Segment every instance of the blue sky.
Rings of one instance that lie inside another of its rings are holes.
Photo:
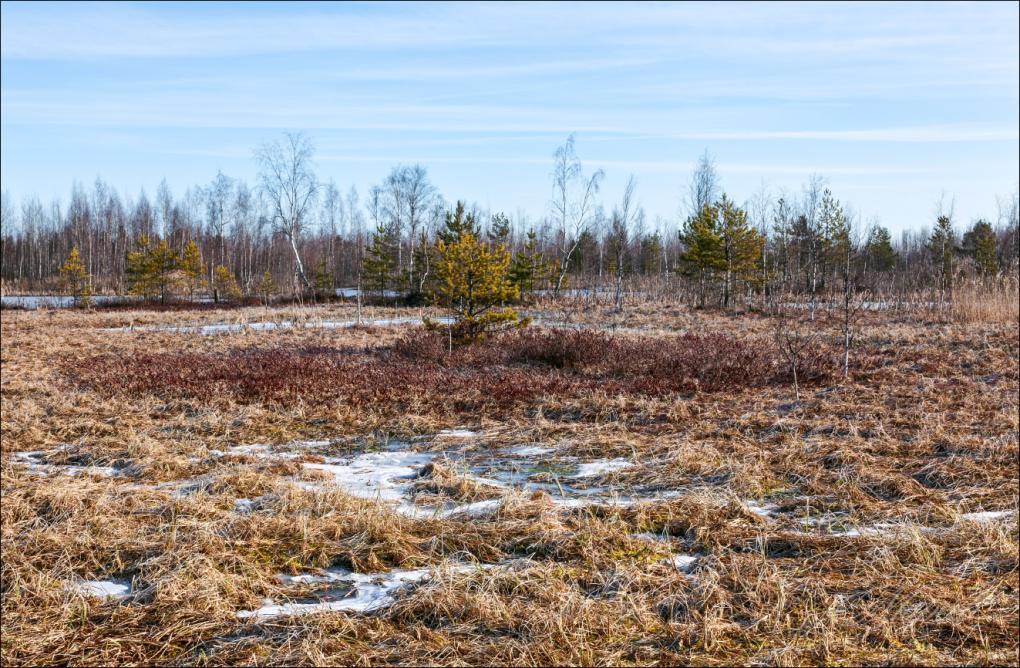
[[[73,179],[89,184],[98,176],[133,197],[144,187],[151,198],[164,175],[175,193],[211,181],[218,171],[255,183],[254,147],[289,130],[303,130],[316,142],[318,176],[364,192],[398,163],[421,162],[447,199],[464,198],[495,210],[543,215],[548,209],[552,152],[573,131],[585,169],[604,168],[606,204],[618,200],[631,173],[649,218],[676,218],[692,165],[706,148],[714,155],[725,189],[740,202],[763,186],[796,194],[811,172],[825,176],[837,197],[852,204],[865,220],[875,216],[894,230],[929,225],[940,192],[955,196],[958,222],[995,214],[995,196],[1011,193],[1018,184],[1020,104],[1017,3],[905,4],[407,4],[56,4],[4,2],[2,6],[2,185],[17,201],[26,195],[67,198]]]

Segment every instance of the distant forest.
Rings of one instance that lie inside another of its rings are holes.
[[[723,191],[711,157],[705,153],[682,194],[684,214],[673,220],[648,221],[639,203],[639,187],[632,178],[620,202],[604,202],[599,195],[603,172],[584,170],[570,137],[552,158],[552,197],[547,215],[534,220],[443,198],[422,165],[396,166],[383,182],[363,194],[318,180],[311,167],[315,149],[307,137],[296,133],[258,148],[259,180],[253,185],[218,172],[212,182],[175,196],[163,180],[152,201],[144,192],[132,200],[99,179],[90,187],[73,184],[67,205],[30,198],[17,205],[3,192],[0,277],[4,292],[64,292],[60,270],[75,247],[93,294],[123,294],[139,290],[132,262],[161,251],[167,272],[187,266],[193,282],[172,289],[174,298],[187,298],[228,280],[232,293],[254,295],[272,288],[274,294],[330,293],[340,287],[361,286],[366,293],[427,295],[437,240],[454,229],[475,235],[488,244],[502,244],[512,256],[509,273],[522,292],[575,289],[655,291],[706,305],[750,302],[763,295],[798,294],[821,298],[851,289],[878,295],[926,294],[949,300],[958,281],[1016,281],[1020,262],[1017,193],[997,199],[985,220],[956,221],[950,198],[936,205],[929,226],[893,237],[885,227],[861,219],[816,175],[796,194],[777,195],[764,190],[738,204]]]

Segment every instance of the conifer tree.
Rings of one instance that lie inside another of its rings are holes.
[[[148,235],[142,234],[136,240],[134,250],[128,252],[126,258],[126,271],[129,294],[138,295],[149,298],[155,294],[152,268],[151,263],[151,242]]]
[[[509,277],[512,284],[517,287],[521,298],[526,297],[535,289],[536,282],[541,280],[544,276],[544,265],[542,256],[538,251],[538,241],[536,232],[531,228],[527,234],[525,242],[521,251],[514,255],[509,270]]]
[[[898,256],[892,246],[890,232],[885,228],[877,225],[870,232],[866,246],[866,252],[869,264],[875,271],[889,271],[895,267]]]
[[[91,303],[91,289],[89,283],[89,276],[80,257],[77,247],[73,246],[68,256],[59,271],[64,288],[72,297],[75,305],[89,307]]]
[[[962,249],[973,261],[978,272],[982,276],[994,275],[998,269],[996,253],[996,236],[991,224],[983,220],[978,220],[973,225],[964,235],[962,241]]]
[[[509,279],[508,272],[510,257],[503,245],[490,249],[471,233],[463,230],[456,241],[448,243],[440,239],[437,246],[435,301],[453,311],[454,323],[451,329],[451,336],[462,342],[476,341],[484,337],[487,332],[507,326],[525,326],[527,321],[519,320],[515,310],[501,305],[518,298],[518,288]],[[441,328],[435,323],[426,319],[426,325],[433,329]]]
[[[333,288],[333,278],[326,264],[325,260],[321,260],[315,265],[313,276],[313,287],[317,296],[323,297],[329,295]]]
[[[178,272],[180,260],[164,239],[153,247],[149,237],[143,234],[137,239],[135,251],[128,252],[126,266],[129,284],[129,293],[151,298],[158,295],[161,303],[165,303],[168,296],[172,296],[175,285],[181,279]]]
[[[202,260],[198,247],[193,240],[189,240],[185,247],[181,257],[179,267],[185,279],[189,293],[189,298],[193,301],[195,292],[201,289],[204,282],[206,268]]]
[[[718,210],[715,205],[706,204],[693,216],[688,218],[681,233],[681,241],[686,246],[681,258],[688,272],[699,277],[699,306],[704,307],[706,299],[706,287],[709,276],[715,271],[726,268],[722,250],[722,238],[717,220]]]
[[[729,308],[735,280],[741,280],[747,282],[756,281],[759,276],[758,272],[761,250],[760,234],[753,228],[748,225],[746,211],[737,206],[724,194],[717,207],[721,215],[720,237],[721,241],[722,265],[724,269],[724,289],[723,306]]]
[[[663,250],[661,236],[658,231],[644,236],[641,241],[641,272],[646,275],[655,275],[659,270]]]
[[[940,298],[940,303],[944,303],[952,288],[953,259],[955,247],[955,234],[951,220],[948,216],[942,215],[937,218],[935,227],[928,241],[928,248],[933,261]]]
[[[481,230],[473,213],[466,211],[464,201],[457,201],[454,211],[447,211],[443,228],[438,231],[439,240],[447,244],[457,243],[462,233],[469,233],[476,239],[480,238]]]
[[[488,236],[490,243],[499,245],[508,246],[511,227],[509,218],[501,212],[492,216]]]
[[[226,266],[219,265],[214,268],[213,285],[214,293],[218,301],[221,296],[229,300],[235,300],[240,298],[242,293],[234,275]]]
[[[149,266],[162,303],[166,303],[168,297],[172,297],[173,292],[180,279],[178,272],[179,263],[180,259],[170,247],[166,240],[162,240],[151,250]]]
[[[834,198],[830,190],[826,188],[823,192],[819,212],[818,224],[820,232],[818,255],[820,264],[819,273],[824,285],[827,285],[829,270],[840,267],[845,259],[850,241],[850,233],[849,222],[838,200]]]
[[[271,297],[275,293],[276,289],[271,273],[267,270],[263,274],[258,284],[257,289],[259,294],[267,307],[269,305]]]
[[[377,290],[380,297],[384,296],[385,291],[390,284],[396,264],[396,243],[389,231],[381,223],[372,236],[370,245],[367,249],[362,268],[367,288]]]

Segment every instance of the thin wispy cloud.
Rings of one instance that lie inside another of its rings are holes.
[[[893,212],[893,227],[929,215],[931,192],[957,190],[962,216],[1015,185],[1020,157],[1020,52],[1016,3],[768,3],[438,3],[374,4],[4,3],[0,6],[3,188],[62,196],[71,180],[103,176],[129,190],[154,186],[164,175],[177,190],[210,179],[219,168],[251,181],[255,175],[250,149],[286,130],[306,130],[319,145],[321,175],[365,189],[383,178],[391,162],[423,162],[443,188],[508,209],[545,210],[550,154],[569,132],[577,132],[581,159],[610,173],[604,195],[611,200],[633,171],[650,214],[674,215],[686,171],[705,148],[715,154],[727,188],[738,196],[757,188],[763,176],[795,192],[806,174],[820,172],[863,198],[862,209]]]

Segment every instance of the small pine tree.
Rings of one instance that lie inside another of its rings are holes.
[[[186,283],[189,294],[189,298],[193,301],[195,293],[201,289],[204,283],[204,277],[206,272],[206,268],[203,262],[198,248],[193,240],[189,240],[185,247],[180,260],[179,268],[183,275]]]
[[[504,246],[508,245],[511,228],[510,220],[506,215],[501,212],[492,216],[488,233],[488,238],[490,243]]]
[[[149,236],[142,234],[137,241],[135,250],[128,253],[126,264],[129,286],[129,293],[151,298],[158,295],[162,304],[171,296],[182,275],[178,272],[180,260],[164,239],[153,247]]]
[[[257,290],[267,307],[269,305],[271,297],[275,293],[276,289],[271,273],[267,270],[263,274],[258,284]]]
[[[367,249],[362,269],[367,289],[372,290],[377,290],[380,297],[384,296],[385,291],[391,283],[397,261],[396,252],[396,243],[391,233],[381,225],[373,233],[370,245]]]
[[[826,281],[828,270],[835,267],[839,267],[845,260],[847,247],[850,243],[850,232],[849,223],[839,202],[832,195],[831,190],[825,189],[822,196],[819,213],[819,221],[820,233],[818,254],[821,265],[819,269],[822,281]]]
[[[147,299],[152,297],[155,293],[154,273],[151,264],[151,242],[149,236],[142,233],[135,242],[135,249],[127,253],[126,260],[126,271],[129,294],[142,296]]]
[[[660,233],[656,232],[645,236],[641,240],[641,258],[640,269],[643,274],[648,275],[653,275],[659,272],[663,249]]]
[[[510,256],[502,245],[489,249],[471,232],[462,232],[456,241],[449,243],[440,240],[437,245],[435,301],[453,311],[455,321],[450,335],[462,343],[480,340],[490,331],[509,326],[527,326],[527,320],[520,320],[514,310],[501,305],[517,298],[519,294],[516,286],[509,280],[508,271]],[[438,325],[426,319],[426,327],[440,329]]]
[[[464,202],[458,200],[454,210],[446,213],[444,225],[438,232],[439,240],[449,245],[457,242],[463,233],[471,234],[476,239],[480,237],[481,232],[474,214],[466,211]]]
[[[888,271],[894,268],[898,259],[898,255],[893,248],[889,231],[885,227],[876,226],[870,232],[866,246],[866,252],[868,260],[872,268],[877,271]]]
[[[535,288],[536,282],[542,279],[544,265],[542,257],[538,250],[538,242],[536,232],[532,229],[527,234],[523,249],[514,255],[509,270],[509,278],[511,282],[518,290],[520,298],[528,296]]]
[[[236,300],[240,298],[242,293],[234,275],[228,268],[222,265],[217,265],[214,270],[213,281],[213,287],[217,298],[222,297],[229,300]]]
[[[761,239],[758,231],[748,225],[746,211],[736,206],[724,194],[717,207],[721,214],[722,224],[719,231],[721,240],[722,266],[725,270],[723,303],[724,307],[729,307],[735,281],[756,282],[760,276],[758,271],[761,254]]]
[[[696,274],[699,278],[699,305],[704,307],[706,299],[706,287],[708,279],[714,271],[725,268],[725,260],[723,254],[723,243],[718,222],[718,210],[715,205],[705,204],[697,214],[687,219],[681,234],[681,240],[686,249],[680,257],[688,274]]]
[[[179,284],[181,277],[178,271],[180,259],[170,247],[166,240],[161,240],[151,252],[150,265],[159,294],[161,302],[165,303],[168,297],[172,297],[175,288]]]
[[[944,303],[952,288],[953,260],[956,240],[951,220],[948,216],[943,215],[938,217],[935,227],[928,241],[928,248],[932,258],[936,276],[940,299],[940,303]]]
[[[88,308],[91,304],[91,289],[89,283],[89,276],[76,246],[74,246],[59,271],[64,288],[72,297],[75,305]]]
[[[328,269],[325,261],[321,260],[315,265],[313,276],[313,286],[317,296],[322,297],[327,296],[334,290],[332,273]]]
[[[996,250],[996,236],[991,224],[983,220],[978,220],[973,225],[964,235],[961,243],[963,252],[972,259],[978,272],[982,276],[990,276],[997,273],[998,268]]]

